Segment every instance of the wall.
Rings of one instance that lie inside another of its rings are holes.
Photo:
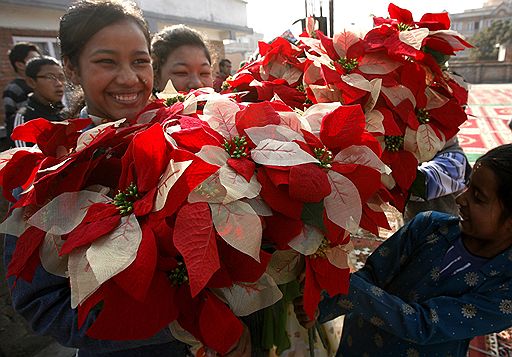
[[[163,14],[171,14],[175,16],[220,23],[246,27],[247,21],[246,2],[241,0],[189,0],[185,1],[181,0],[141,0],[137,2],[144,11],[150,11]]]
[[[449,64],[450,69],[464,77],[466,81],[473,84],[486,83],[512,83],[512,62],[462,62],[450,61]]]

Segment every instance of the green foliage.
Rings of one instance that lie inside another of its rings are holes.
[[[496,48],[496,44],[506,45],[507,44],[512,44],[512,20],[509,19],[505,20],[495,20],[490,27],[484,29],[476,34],[470,41],[475,47],[471,51],[470,58],[478,60],[497,60],[498,48]]]

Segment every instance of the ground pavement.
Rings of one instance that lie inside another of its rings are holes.
[[[496,85],[472,85],[470,89],[468,113],[471,117],[462,127],[458,136],[461,144],[472,162],[489,149],[498,145],[512,142],[512,133],[507,126],[508,120],[512,119],[512,84],[498,84]],[[13,312],[8,291],[4,279],[5,274],[1,263],[0,266],[0,357],[70,357],[74,355],[73,350],[61,348],[49,338],[36,336],[32,334],[21,318]],[[353,258],[353,263],[356,269],[361,267],[369,254],[385,239],[390,235],[392,231],[381,231],[380,238],[361,231],[353,240],[355,247]],[[512,342],[511,331],[505,331],[500,335],[492,336],[486,339],[488,346],[482,345],[474,346],[498,356],[498,349],[502,356],[512,355],[512,350],[508,347]],[[387,212],[394,231],[402,224],[400,214],[392,209]],[[0,200],[0,216],[3,217],[7,207],[5,201]],[[0,253],[3,253],[3,244],[0,244]]]

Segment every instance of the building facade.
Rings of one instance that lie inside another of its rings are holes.
[[[209,39],[215,71],[216,63],[226,55],[224,42],[240,41],[240,38],[253,34],[253,30],[247,26],[247,0],[135,0],[143,11],[152,33],[158,31],[169,25],[180,24],[185,24],[202,32]],[[71,0],[0,0],[0,90],[3,90],[8,82],[16,77],[7,56],[7,52],[16,42],[29,41],[37,44],[46,54],[59,58],[60,56],[57,39],[59,20],[71,3]],[[3,126],[4,115],[3,110],[3,103],[1,103],[0,126]]]
[[[450,14],[451,24],[452,29],[462,34],[465,39],[469,40],[480,31],[491,26],[492,23],[497,20],[507,20],[512,19],[512,0],[491,0],[485,2],[482,8],[466,10],[461,13]],[[463,59],[469,57],[469,51],[465,50],[464,52],[456,54],[458,59]]]

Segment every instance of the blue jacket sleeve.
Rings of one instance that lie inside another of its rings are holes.
[[[108,341],[89,338],[85,333],[88,327],[93,323],[95,316],[94,312],[89,315],[86,322],[82,328],[78,330],[78,315],[77,310],[71,308],[71,297],[69,279],[49,274],[39,265],[31,283],[18,279],[14,286],[14,277],[8,277],[7,282],[11,293],[14,309],[26,319],[34,332],[38,334],[51,336],[64,346],[94,350],[98,352],[105,352],[130,349],[143,346],[170,342],[174,340],[169,330],[165,329],[149,339],[133,341]],[[17,238],[11,235],[5,235],[4,264],[8,266],[15,248]]]

